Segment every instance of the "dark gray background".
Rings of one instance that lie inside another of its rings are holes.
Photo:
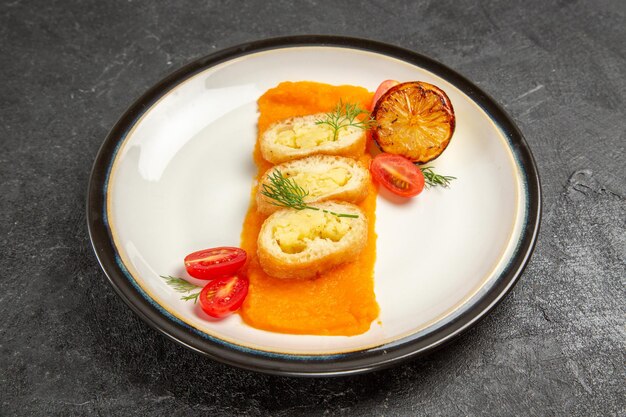
[[[625,415],[626,217],[625,99],[626,95],[626,1],[609,1],[461,1],[353,1],[335,5],[331,2],[239,2],[10,0],[0,4],[0,240],[0,415],[342,415]],[[107,132],[129,104],[159,79],[190,61],[224,47],[271,36],[313,33],[366,37],[405,47],[435,58],[473,80],[507,109],[527,138],[539,167],[545,200],[541,234],[531,263],[510,296],[486,319],[448,347],[424,359],[372,374],[340,379],[298,379],[267,376],[223,366],[174,344],[139,320],[115,294],[100,269],[90,247],[85,220],[85,196],[91,165]]]

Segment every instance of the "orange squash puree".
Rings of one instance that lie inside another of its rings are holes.
[[[366,332],[380,311],[375,299],[373,273],[376,253],[375,214],[377,190],[371,183],[368,195],[360,205],[368,217],[368,240],[365,248],[355,261],[337,267],[315,279],[307,280],[285,280],[271,277],[264,273],[257,259],[257,237],[265,217],[257,212],[255,200],[256,187],[253,187],[250,207],[244,222],[242,236],[242,248],[248,253],[249,261],[246,268],[250,284],[248,295],[240,311],[242,319],[252,327],[275,332],[298,334],[327,335],[356,335]],[[340,100],[346,103],[357,103],[363,108],[367,108],[373,95],[364,88],[351,86],[334,86],[311,82],[285,82],[263,94],[258,101],[260,114],[258,122],[259,136],[273,123],[289,117],[332,111]],[[257,179],[273,165],[262,159],[257,141],[254,158],[259,170]],[[369,166],[370,155],[363,155],[362,160]]]

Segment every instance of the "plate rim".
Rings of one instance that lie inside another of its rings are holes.
[[[428,353],[459,336],[483,318],[503,300],[519,280],[533,252],[539,232],[542,204],[540,180],[534,158],[523,135],[512,119],[496,101],[466,78],[448,67],[426,56],[408,49],[369,39],[328,35],[299,35],[264,39],[248,42],[220,50],[190,62],[157,82],[130,105],[111,129],[99,149],[91,169],[87,193],[86,217],[91,245],[103,272],[118,295],[144,322],[177,343],[220,362],[240,368],[272,374],[295,376],[335,376],[362,373],[384,368]],[[270,352],[238,346],[216,339],[203,337],[184,326],[169,319],[134,286],[126,276],[127,272],[119,257],[107,226],[106,211],[106,192],[110,169],[119,148],[128,133],[146,110],[178,84],[200,72],[232,59],[259,52],[284,48],[317,46],[326,47],[340,47],[376,53],[404,61],[428,70],[452,83],[485,111],[507,137],[512,152],[518,162],[528,198],[527,214],[514,254],[489,290],[457,317],[442,320],[442,325],[432,332],[420,337],[410,335],[387,344],[346,353],[326,355],[300,355]]]

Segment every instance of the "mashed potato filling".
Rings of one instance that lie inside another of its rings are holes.
[[[351,228],[349,218],[340,218],[331,214],[320,211],[306,210],[301,210],[288,214],[278,222],[272,231],[273,237],[281,249],[284,253],[293,254],[299,253],[305,250],[313,240],[329,240],[333,242],[337,242],[341,240]]]
[[[316,147],[326,142],[335,141],[334,133],[331,127],[325,124],[319,125],[307,123],[302,120],[296,119],[292,125],[288,127],[284,127],[278,132],[276,142],[285,146],[296,149],[308,149]]]
[[[336,167],[324,172],[311,172],[285,173],[285,176],[294,180],[299,186],[308,191],[310,197],[315,197],[326,194],[346,185],[352,176],[349,170],[343,167]]]

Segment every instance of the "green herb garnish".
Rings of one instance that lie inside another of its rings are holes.
[[[278,169],[268,175],[269,183],[263,183],[261,194],[268,198],[271,204],[282,207],[292,208],[298,210],[308,209],[325,212],[339,217],[358,218],[357,214],[341,214],[307,205],[303,199],[310,194],[297,184],[293,179],[285,177]]]
[[[370,116],[368,111],[361,109],[357,104],[349,103],[344,104],[341,100],[332,112],[327,113],[324,118],[316,121],[315,124],[320,125],[325,124],[330,126],[333,131],[333,141],[338,140],[339,130],[343,128],[351,126],[365,130],[375,126],[375,121]],[[367,115],[366,119],[359,119],[357,118],[362,115]]]
[[[445,187],[443,188],[448,188],[452,180],[457,178],[453,176],[446,176],[438,174],[434,172],[432,167],[420,167],[420,169],[424,175],[425,181],[427,187],[440,186]]]
[[[181,278],[169,276],[159,276],[164,279],[165,279],[167,284],[171,286],[175,291],[182,293],[188,293],[199,288],[199,287]],[[192,300],[196,303],[200,292],[198,292],[182,296],[181,300],[187,301]]]

